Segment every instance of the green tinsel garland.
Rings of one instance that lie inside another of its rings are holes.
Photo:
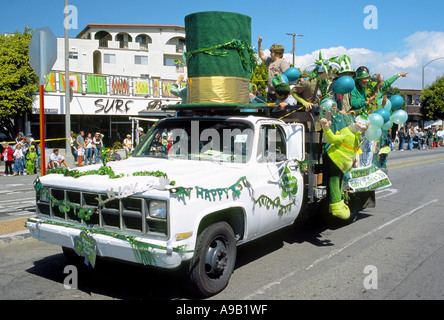
[[[147,243],[136,240],[136,236],[130,236],[122,234],[117,232],[113,232],[101,229],[93,228],[87,228],[74,225],[66,223],[62,223],[54,221],[49,220],[45,220],[40,223],[48,224],[81,230],[90,234],[98,234],[112,237],[121,240],[126,241],[130,243],[135,254],[136,260],[145,265],[155,265],[155,260],[156,256],[153,249],[167,250],[167,247]],[[181,245],[171,249],[174,252],[181,253],[181,254],[193,252],[193,250],[185,250],[187,245]],[[31,217],[28,222],[34,222]]]
[[[53,207],[57,205],[62,213],[69,212],[72,208],[73,214],[77,216],[78,218],[86,220],[90,220],[90,216],[91,217],[95,210],[94,208],[89,208],[83,207],[65,200],[59,200],[54,197],[47,189],[43,188],[42,184],[38,178],[34,182],[34,187],[37,194],[44,193],[50,200],[51,206]]]
[[[286,205],[281,204],[279,195],[278,197],[277,197],[273,200],[267,196],[265,195],[261,195],[256,201],[255,199],[255,203],[259,204],[260,207],[264,206],[268,209],[270,209],[270,207],[275,208],[279,208],[278,214],[281,216],[287,213],[291,210],[291,208],[295,203],[295,198],[293,201]]]
[[[227,50],[236,50],[238,54],[241,61],[243,67],[248,73],[252,74],[257,64],[257,60],[255,56],[255,52],[249,44],[241,40],[234,39],[230,41],[222,44],[201,48],[190,52],[186,51],[185,55],[187,62],[196,54],[199,53],[203,53],[215,56],[222,56],[224,57],[229,56]]]
[[[110,179],[112,179],[119,178],[124,176],[124,174],[122,174],[116,175],[112,168],[107,166],[103,166],[96,170],[90,170],[83,172],[79,172],[79,171],[75,169],[73,170],[69,170],[65,168],[62,168],[50,169],[46,172],[49,174],[62,174],[67,177],[80,178],[78,177],[85,176],[94,174],[103,175],[108,175]]]

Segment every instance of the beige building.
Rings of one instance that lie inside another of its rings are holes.
[[[131,131],[131,118],[147,116],[152,117],[164,117],[167,113],[160,107],[178,103],[182,100],[170,93],[169,89],[181,74],[186,73],[183,54],[185,50],[185,28],[181,26],[161,25],[127,25],[89,24],[74,38],[69,38],[69,85],[72,91],[72,97],[69,107],[71,118],[71,128],[76,133],[82,130],[89,132],[99,131],[105,134],[105,139],[110,141],[121,140]],[[65,45],[65,38],[58,38],[58,57],[52,71],[47,77],[45,88],[45,107],[46,139],[64,138],[65,133]],[[37,93],[33,106],[33,113],[30,117],[28,126],[37,137],[39,129],[40,98]]]

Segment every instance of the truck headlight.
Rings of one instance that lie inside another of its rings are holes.
[[[150,217],[161,219],[166,219],[167,213],[167,206],[165,201],[153,200],[149,202],[149,213]]]

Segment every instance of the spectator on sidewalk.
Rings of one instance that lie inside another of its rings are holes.
[[[93,143],[94,159],[95,163],[99,163],[101,158],[100,157],[100,150],[103,146],[103,134],[99,133],[101,132],[96,132],[94,136],[92,141]]]
[[[48,164],[50,169],[61,168],[63,163],[68,170],[70,169],[67,164],[64,157],[63,156],[59,154],[59,149],[57,148],[55,148],[49,158],[49,164]]]
[[[78,158],[78,153],[76,137],[75,139],[73,131],[71,131],[69,140],[71,148],[71,152],[74,158],[74,161],[77,162]]]
[[[440,128],[437,130],[438,142],[438,146],[443,146],[443,140],[444,132],[442,128]]]
[[[84,154],[85,143],[84,136],[84,132],[82,129],[76,139],[77,143],[78,155],[78,166],[82,166],[83,164],[82,165]]]
[[[2,142],[2,145],[4,149],[2,155],[5,162],[5,169],[4,176],[12,176],[12,165],[14,160],[13,157],[13,151],[12,149],[7,142]]]
[[[129,154],[133,151],[132,144],[131,135],[129,134],[128,133],[126,137],[123,141],[123,146],[125,151],[125,155],[127,158]]]
[[[118,161],[122,160],[120,154],[118,154],[118,150],[116,149],[115,148],[113,153],[109,155],[109,159],[107,160],[112,161]]]
[[[416,134],[416,131],[412,124],[411,126],[410,124],[409,130],[408,128],[408,132],[407,141],[408,141],[407,150],[413,150],[413,140]]]
[[[90,165],[92,164],[93,152],[93,142],[92,140],[91,133],[88,133],[86,138],[85,139],[85,165],[87,165],[88,159]]]
[[[406,132],[405,132],[403,127],[401,127],[398,131],[397,135],[399,140],[399,149],[400,151],[404,151],[403,146],[404,148],[404,144],[407,134]]]
[[[13,155],[14,162],[13,173],[14,171],[13,176],[20,175],[25,175],[24,170],[24,155],[22,149],[22,145],[19,143],[18,143],[15,148]]]

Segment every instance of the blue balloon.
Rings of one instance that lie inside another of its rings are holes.
[[[333,86],[333,91],[339,94],[346,94],[351,92],[355,86],[355,82],[353,78],[349,76],[344,75],[335,80],[335,82]]]
[[[391,104],[391,108],[392,110],[396,110],[400,108],[401,108],[404,103],[404,102],[403,98],[399,95],[393,95],[390,99]]]
[[[284,75],[288,77],[289,82],[291,82],[295,81],[300,78],[300,73],[299,69],[298,69],[294,67],[289,67],[284,73]]]
[[[373,113],[376,113],[382,116],[382,117],[384,121],[384,123],[385,123],[390,120],[391,113],[386,109],[384,108],[380,108],[378,109]]]

